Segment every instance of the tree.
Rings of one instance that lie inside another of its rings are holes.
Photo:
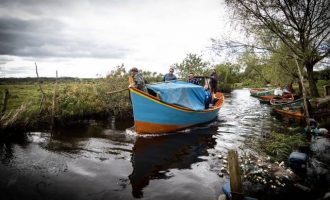
[[[221,63],[223,64],[218,64],[214,67],[216,71],[220,82],[224,84],[231,84],[239,82],[240,70],[241,69],[240,65],[236,64],[228,63]]]
[[[117,77],[126,77],[127,75],[124,64],[120,64],[122,65],[117,65],[114,70],[111,70],[110,73],[106,75],[106,78]]]
[[[201,55],[191,54],[187,54],[186,58],[179,64],[178,63],[174,64],[174,68],[178,70],[178,73],[179,77],[184,78],[188,77],[189,73],[193,73],[196,75],[204,75],[206,71],[207,71],[209,67],[208,68],[209,63],[202,60],[202,56]]]
[[[310,90],[310,94],[315,97],[319,96],[315,80],[313,74],[314,67],[317,63],[330,56],[330,0],[243,0],[226,0],[226,4],[231,10],[235,17],[234,20],[239,20],[247,32],[258,37],[258,30],[268,30],[290,50],[291,54],[291,58],[298,59],[299,63],[306,69]]]
[[[244,53],[238,57],[238,61],[241,65],[245,67],[244,74],[244,76],[250,79],[252,79],[256,82],[260,82],[261,83],[266,84],[271,82],[271,77],[269,73],[269,70],[267,70],[267,65],[263,62],[262,58],[258,57],[256,53],[255,54],[253,50],[249,50]]]

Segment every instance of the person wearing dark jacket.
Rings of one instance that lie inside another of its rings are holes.
[[[218,77],[215,70],[213,70],[210,76],[210,87],[211,93],[212,95],[216,93],[218,90]]]
[[[199,83],[198,79],[194,76],[195,75],[191,72],[188,77],[188,82],[191,83],[198,85],[199,85]]]
[[[134,87],[140,90],[147,92],[146,84],[144,79],[142,75],[142,73],[141,75],[136,67],[134,67],[130,70],[129,83],[129,87]]]
[[[164,82],[169,81],[173,81],[177,79],[175,75],[174,74],[174,69],[175,68],[171,67],[170,66],[169,73],[165,74],[165,77],[164,75],[163,80]]]

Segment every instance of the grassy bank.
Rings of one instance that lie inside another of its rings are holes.
[[[59,79],[57,85],[54,80],[43,83],[33,82],[14,84],[4,84],[0,85],[0,92],[8,90],[10,94],[8,100],[7,108],[0,118],[0,130],[4,131],[9,130],[23,129],[27,130],[32,128],[47,127],[52,123],[52,117],[55,123],[63,125],[73,120],[85,119],[91,117],[102,117],[112,115],[119,117],[131,117],[131,106],[129,98],[128,90],[122,92],[109,95],[106,92],[127,88],[127,74],[92,80],[77,80],[69,82],[61,82]],[[3,95],[1,95],[1,102],[3,102]],[[42,91],[40,90],[41,85]]]
[[[289,133],[283,134],[285,133],[272,132],[260,143],[261,147],[267,154],[271,156],[273,160],[281,162],[282,161],[286,161],[292,151],[297,150],[302,147],[304,147],[308,145],[308,141],[305,135],[304,135],[300,133]]]

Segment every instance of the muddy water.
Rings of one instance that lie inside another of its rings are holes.
[[[43,132],[33,132],[9,141],[0,143],[0,199],[134,199],[138,198],[147,199],[217,199],[221,192],[221,186],[230,178],[226,174],[222,177],[219,176],[220,169],[225,165],[219,155],[225,156],[228,149],[237,148],[240,154],[247,153],[258,155],[258,151],[252,148],[250,141],[256,141],[264,135],[276,130],[283,128],[283,123],[271,115],[269,106],[260,104],[257,99],[250,97],[248,90],[236,90],[230,94],[226,95],[226,101],[219,114],[218,120],[209,124],[193,128],[177,133],[172,133],[161,136],[151,136],[145,137],[137,136],[132,129],[133,121],[122,122],[111,119],[105,122],[92,122],[76,125],[53,133]],[[325,138],[323,148],[329,148],[328,141]],[[323,164],[330,160],[324,160]]]

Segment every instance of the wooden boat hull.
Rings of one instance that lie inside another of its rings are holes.
[[[199,111],[195,111],[188,108],[183,107],[176,105],[168,104],[161,101],[157,98],[153,96],[143,92],[135,88],[130,88],[130,93],[132,104],[133,110],[135,131],[139,134],[155,134],[172,132],[176,131],[181,130],[188,127],[212,121],[218,116],[218,112],[224,101],[224,97],[222,93],[216,93],[218,99],[219,99],[214,107],[210,109]]]
[[[305,117],[304,112],[301,110],[289,110],[289,109],[287,110],[279,108],[275,108],[274,111],[284,117],[289,118],[293,118],[297,120],[303,120]]]
[[[286,108],[284,107],[294,108],[303,107],[304,105],[303,99],[299,99],[289,102],[281,103],[277,103],[271,104],[273,108]]]
[[[262,91],[258,90],[252,90],[254,89],[250,90],[250,95],[255,97],[264,96],[274,95],[274,91],[273,89],[271,90],[266,90]]]
[[[292,95],[288,97],[278,98],[274,98],[270,100],[270,104],[273,105],[277,105],[287,103],[293,102],[295,100],[293,95],[291,94]]]
[[[270,100],[271,100],[277,96],[273,95],[270,95],[268,96],[257,96],[258,100],[259,98],[260,103],[266,104],[270,104]]]
[[[274,104],[287,103],[292,102],[294,100],[294,96],[291,94],[285,94],[282,96],[271,95],[265,96],[258,96],[257,98],[259,99],[260,103],[270,104]]]

